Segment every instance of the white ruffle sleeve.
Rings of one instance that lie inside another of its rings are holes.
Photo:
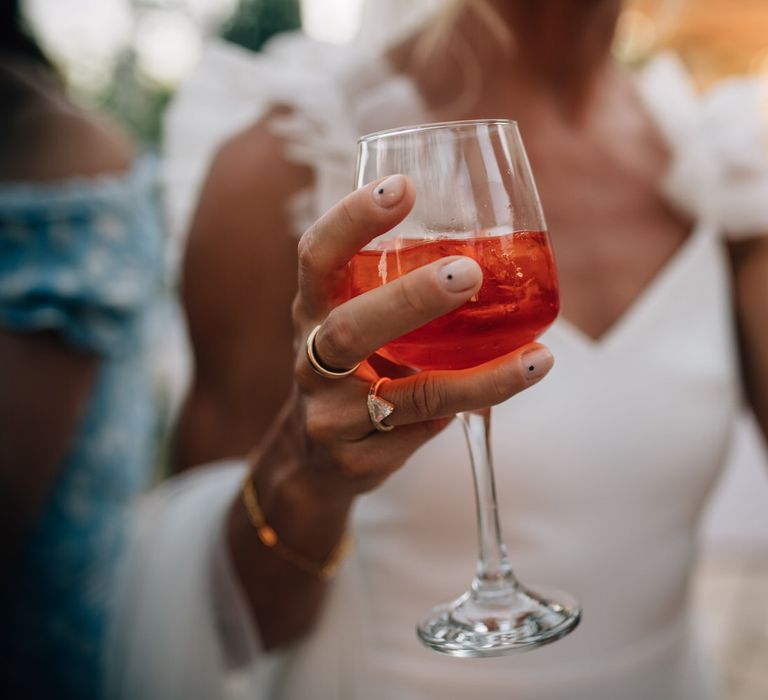
[[[256,689],[268,687],[280,655],[258,654],[259,644],[224,543],[223,526],[227,511],[245,475],[245,463],[231,462],[201,467],[160,487],[144,499],[135,510],[116,603],[108,659],[108,697],[118,700],[146,699],[229,700],[252,698]]]
[[[285,156],[298,163],[316,166],[316,183],[292,204],[297,233],[301,233],[316,217],[316,200],[323,200],[329,181],[336,192],[338,177],[344,177],[348,190],[352,186],[355,129],[346,91],[341,88],[341,75],[363,62],[362,54],[349,47],[341,48],[314,41],[297,32],[281,36],[270,42],[263,52],[257,54],[220,40],[212,40],[205,49],[199,66],[180,88],[166,114],[164,125],[164,159],[163,178],[167,220],[180,252],[208,169],[217,151],[226,140],[263,117],[276,105],[291,107],[291,115],[274,119],[270,125],[286,142]]]
[[[720,221],[727,236],[734,239],[768,235],[768,86],[765,81],[744,78],[726,81],[710,91],[704,99],[704,129],[711,137],[711,144],[720,168]]]
[[[671,55],[662,55],[651,62],[639,75],[639,87],[673,155],[670,168],[663,183],[664,192],[678,208],[695,218],[702,216],[710,221],[729,239],[768,235],[768,90],[765,82],[752,78],[733,79],[722,82],[702,95],[698,94],[681,62]]]
[[[223,532],[226,515],[246,473],[246,463],[233,461],[206,465],[169,481],[146,496],[135,509],[126,553],[118,579],[121,583],[116,595],[108,652],[106,697],[115,700],[262,700],[269,698],[368,698],[363,654],[365,627],[359,623],[366,615],[362,599],[360,566],[353,551],[335,577],[319,621],[303,642],[269,653],[262,649],[238,579],[232,567]],[[299,667],[303,673],[291,673]]]
[[[228,138],[261,119],[275,106],[289,106],[289,114],[272,117],[267,127],[283,140],[285,159],[312,169],[313,183],[287,203],[295,235],[301,235],[318,217],[353,189],[357,138],[363,133],[425,121],[425,109],[414,83],[395,72],[380,52],[360,42],[342,47],[316,42],[299,33],[281,35],[269,43],[263,52],[254,53],[216,39],[206,47],[199,67],[181,87],[167,113],[164,125],[164,161],[163,178],[167,217],[177,250],[181,252],[199,193],[215,153]]]

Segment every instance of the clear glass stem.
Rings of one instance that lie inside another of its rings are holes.
[[[513,574],[502,539],[498,515],[495,485],[489,447],[490,425],[490,409],[460,413],[470,452],[476,496],[479,556],[476,574],[469,590],[451,603],[433,608],[417,627],[417,634],[425,645],[438,652],[459,657],[489,657],[529,650],[563,637],[578,625],[581,616],[578,604],[568,595],[550,588],[531,590],[519,584]]]
[[[480,598],[490,597],[495,598],[501,595],[507,595],[518,586],[507,557],[507,551],[502,539],[498,513],[497,500],[493,468],[489,444],[490,438],[490,422],[491,408],[460,413],[470,454],[475,491],[479,545],[479,555],[476,576],[472,586],[473,593]]]

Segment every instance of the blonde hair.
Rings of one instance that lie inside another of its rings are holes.
[[[487,0],[444,0],[444,5],[434,17],[432,25],[423,33],[414,49],[414,61],[418,64],[425,65],[435,53],[438,47],[451,36],[456,23],[465,10],[469,10],[477,16],[488,29],[490,36],[495,39],[502,52],[510,54],[515,48],[514,34]],[[451,47],[452,52],[461,57],[464,89],[458,99],[436,111],[436,117],[448,119],[451,114],[459,113],[474,104],[482,94],[484,77],[480,62],[472,47],[460,38]]]
[[[468,8],[486,25],[490,33],[505,51],[510,51],[514,45],[514,38],[510,29],[505,24],[487,0],[445,0],[445,5],[437,14],[433,25],[423,36],[416,49],[416,57],[418,61],[426,61],[440,43],[446,39],[463,11]]]

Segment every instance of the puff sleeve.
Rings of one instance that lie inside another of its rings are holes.
[[[705,97],[703,103],[703,116],[704,132],[710,135],[710,144],[719,167],[719,213],[721,228],[728,238],[734,239],[768,235],[768,91],[764,82],[746,78],[727,81],[712,89]]]
[[[156,294],[162,278],[162,242],[154,195],[155,167],[151,158],[142,158],[129,173],[51,183],[10,184],[0,188],[0,327],[18,331],[53,330],[75,345],[102,354],[119,353],[130,345],[134,336],[132,324]]]

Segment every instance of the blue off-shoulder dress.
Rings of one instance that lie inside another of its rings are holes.
[[[102,695],[104,643],[108,609],[120,558],[127,505],[144,483],[153,461],[156,424],[148,375],[148,318],[163,289],[163,246],[155,198],[155,163],[145,156],[127,173],[53,183],[0,185],[0,327],[16,332],[54,331],[71,344],[99,356],[99,367],[86,410],[72,440],[43,509],[7,579],[0,586],[0,697],[97,699]]]

